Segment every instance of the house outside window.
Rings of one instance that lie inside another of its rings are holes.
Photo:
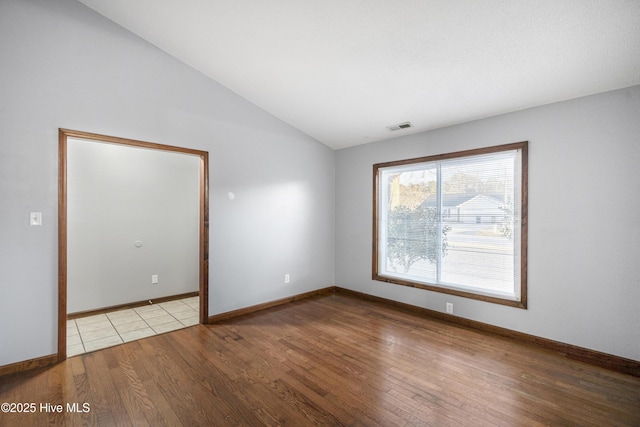
[[[374,165],[374,210],[373,279],[523,308],[526,308],[527,175],[528,142],[516,143],[461,152],[378,164]]]

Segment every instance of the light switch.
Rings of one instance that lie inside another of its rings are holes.
[[[34,226],[37,225],[42,225],[42,212],[30,212],[30,225]]]

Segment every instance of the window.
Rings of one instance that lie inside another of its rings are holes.
[[[374,211],[373,280],[432,290],[526,309],[527,191],[527,141],[499,146],[374,165]]]

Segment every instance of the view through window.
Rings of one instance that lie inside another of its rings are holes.
[[[526,308],[526,222],[527,142],[495,147],[374,165],[374,176],[376,187],[374,214],[374,279],[417,287]]]

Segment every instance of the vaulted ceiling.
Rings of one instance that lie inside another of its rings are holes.
[[[78,0],[300,130],[331,147],[337,149],[464,122],[572,98],[640,84],[640,0],[215,0]],[[387,127],[409,121],[414,127],[391,132]]]

